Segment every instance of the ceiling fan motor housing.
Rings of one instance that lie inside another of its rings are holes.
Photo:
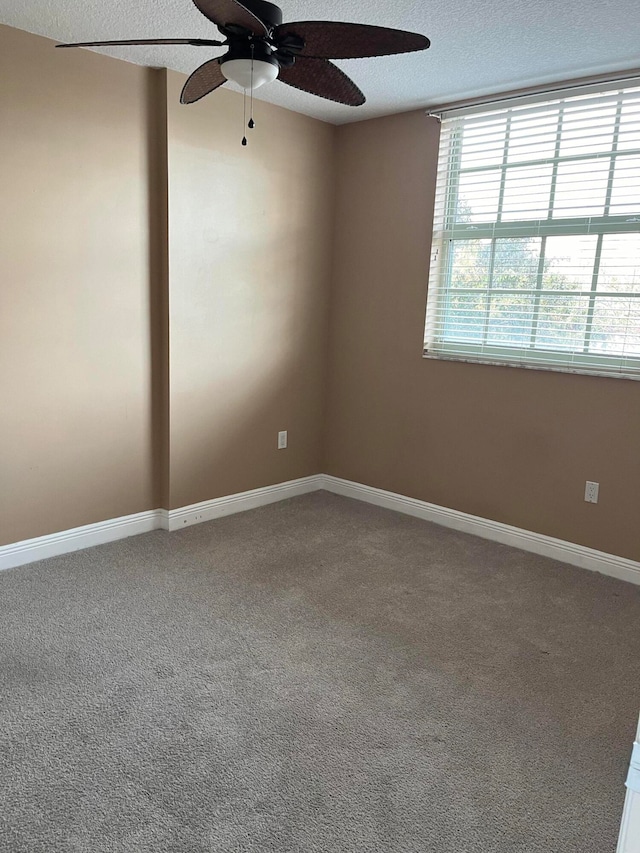
[[[257,17],[264,22],[268,29],[270,30],[282,24],[283,20],[282,15],[282,10],[276,5],[265,0],[243,0],[242,5]]]
[[[231,60],[254,60],[254,62],[265,62],[273,64],[277,66],[278,62],[276,57],[274,48],[264,39],[253,37],[249,39],[245,38],[229,38],[228,51],[224,56],[220,57],[221,65]]]
[[[270,42],[270,35],[282,22],[282,9],[266,0],[244,0],[243,5],[263,22],[270,34],[262,36],[250,33],[242,27],[231,24],[218,25],[222,33],[228,38],[228,52],[219,60],[223,75],[246,89],[254,89],[276,78],[281,67],[293,64],[293,56],[280,54]]]

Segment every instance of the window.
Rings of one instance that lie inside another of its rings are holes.
[[[443,115],[425,342],[426,356],[626,376],[640,379],[640,86],[599,91],[587,87],[535,102],[520,99],[499,107]]]

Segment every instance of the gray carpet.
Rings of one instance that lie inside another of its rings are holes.
[[[336,496],[318,493],[173,533],[156,532],[0,574],[1,665],[0,736],[0,851],[6,853],[209,851],[467,853],[614,853],[624,794],[623,784],[640,700],[640,588]]]

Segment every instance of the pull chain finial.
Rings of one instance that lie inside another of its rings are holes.
[[[246,122],[246,89],[243,89],[243,129]],[[247,146],[247,140],[244,134],[241,142],[242,146]]]
[[[254,61],[254,45],[252,41],[251,46],[251,59],[250,82],[250,119],[248,123],[249,129],[253,129],[255,125],[253,118],[253,83]]]

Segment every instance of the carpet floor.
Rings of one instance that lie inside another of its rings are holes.
[[[320,492],[169,534],[160,531],[0,573],[0,852],[5,853],[138,853],[265,852],[274,853],[426,853],[614,853],[623,802],[625,777],[640,701],[640,588],[358,502]]]

